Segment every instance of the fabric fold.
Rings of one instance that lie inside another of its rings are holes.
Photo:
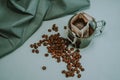
[[[42,22],[42,21],[51,19],[67,15],[74,12],[78,10],[84,9],[90,6],[90,4],[89,0],[69,0],[71,1],[65,0],[0,0],[0,58],[10,53],[15,50],[19,47],[35,32],[40,26]]]

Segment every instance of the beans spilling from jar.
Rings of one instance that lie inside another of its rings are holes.
[[[31,49],[32,47],[32,53],[37,53],[37,55],[40,51],[39,52],[38,47],[40,47],[42,45],[46,47],[48,51],[49,54],[47,54],[46,52],[45,57],[46,57],[50,54],[52,57],[52,58],[56,59],[57,62],[60,63],[58,62],[62,62],[66,63],[66,70],[62,70],[61,73],[65,75],[67,77],[74,77],[75,75],[76,74],[79,79],[81,76],[80,72],[83,71],[84,71],[84,69],[81,64],[80,61],[80,60],[82,56],[80,54],[80,50],[73,47],[69,47],[70,43],[68,39],[61,37],[60,33],[58,32],[58,28],[55,23],[54,25],[53,23],[52,29],[48,29],[48,32],[54,31],[57,33],[55,34],[51,34],[49,37],[47,34],[43,34],[42,36],[42,40],[40,40],[36,43],[32,44],[30,44]],[[66,25],[65,27],[64,25],[64,29],[67,29]]]

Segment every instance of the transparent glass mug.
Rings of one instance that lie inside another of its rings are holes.
[[[100,35],[102,33],[106,23],[104,20],[98,21],[97,21],[91,16],[83,12],[78,14],[77,14],[72,17],[69,22],[68,27],[68,32],[67,37],[70,42],[77,48],[84,48],[88,46],[93,38]],[[72,20],[73,22],[76,17],[77,19],[79,14],[82,15],[80,14],[84,15],[82,14],[86,15],[83,17],[87,19],[87,24],[84,26],[90,26],[89,30],[91,27],[91,30],[88,31],[91,31],[92,30],[92,34],[91,34],[87,37],[80,37],[75,33],[76,32],[72,30],[72,29],[73,25],[75,27],[73,24],[72,26]]]

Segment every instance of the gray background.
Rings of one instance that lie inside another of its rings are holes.
[[[85,69],[85,71],[81,73],[82,75],[81,80],[120,80],[120,54],[120,28],[120,0],[91,0],[91,7],[88,9],[83,12],[85,12],[95,17],[97,21],[98,20],[105,20],[107,23],[105,27],[104,31],[102,35],[98,37],[93,39],[90,45],[86,48],[81,50],[81,53],[82,57],[81,62]],[[61,70],[66,69],[66,67],[64,63],[57,63],[54,58],[53,60],[50,55],[48,58],[44,57],[44,53],[47,53],[47,49],[45,47],[41,47],[39,48],[40,52],[39,54],[33,54],[31,53],[31,49],[29,48],[29,44],[36,42],[41,38],[42,33],[49,34],[47,31],[48,28],[51,28],[52,24],[56,23],[59,27],[60,33],[65,37],[67,32],[63,30],[63,26],[67,25],[68,21],[73,15],[69,15],[61,18],[43,22],[42,26],[25,42],[25,44],[15,51],[13,52],[9,55],[1,59],[0,60],[0,80],[78,80],[78,78],[77,77],[69,78],[65,78],[65,76],[61,74]],[[46,71],[42,71],[41,68],[43,65],[47,66],[47,70]]]

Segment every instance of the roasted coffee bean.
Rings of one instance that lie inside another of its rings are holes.
[[[80,78],[81,76],[81,74],[78,74],[77,77]]]
[[[66,78],[70,77],[69,76],[69,73],[67,71],[65,74]]]
[[[43,45],[45,46],[49,45],[48,44],[44,42]]]
[[[46,70],[46,66],[42,66],[42,70]]]
[[[67,72],[64,70],[63,69],[61,73],[64,74]]]
[[[39,51],[37,48],[35,51],[38,55]]]
[[[31,44],[30,47],[33,48],[33,44]]]
[[[35,53],[35,49],[32,49],[32,53]]]
[[[45,57],[48,57],[50,55],[47,53],[46,52]]]
[[[42,44],[42,40],[39,40],[39,43]]]
[[[36,45],[34,45],[34,48],[37,49],[39,47]]]
[[[67,65],[67,69],[70,70],[71,70],[72,66],[71,65]]]
[[[70,48],[71,51],[74,51],[74,48]]]
[[[77,70],[76,73],[79,74],[80,72],[81,71]]]
[[[56,27],[54,31],[57,32],[58,32],[58,27]]]
[[[37,46],[41,46],[41,43],[37,43]]]
[[[71,68],[71,71],[74,72],[74,70],[75,69]]]
[[[46,36],[48,35],[44,34],[43,33],[42,38],[46,38]]]
[[[67,26],[64,26],[64,29],[67,29]]]
[[[80,68],[82,72],[83,71],[86,70],[82,67]]]
[[[79,68],[75,67],[74,70],[77,71],[78,69]]]
[[[55,23],[54,25],[53,23],[52,29],[53,31],[58,32],[58,28]]]
[[[34,43],[33,46],[36,46],[36,43]]]
[[[74,77],[75,74],[73,73],[72,72],[71,77]]]
[[[61,60],[59,57],[57,60],[58,64]]]
[[[56,24],[54,24],[53,23],[52,28],[56,27]]]
[[[84,69],[81,65],[80,62],[81,54],[80,56],[80,51],[79,49],[75,50],[75,48],[71,47],[73,48],[69,48],[70,43],[71,44],[69,40],[65,38],[61,37],[60,33],[59,32],[55,34],[52,34],[49,36],[45,34],[42,35],[42,40],[39,40],[38,42],[31,45],[30,44],[31,49],[33,46],[34,50],[33,48],[32,53],[39,53],[38,47],[40,47],[42,43],[47,49],[48,51],[49,52],[43,55],[46,57],[50,56],[49,55],[48,53],[51,53],[49,54],[53,57],[52,58],[56,59],[56,63],[57,61],[58,63],[62,61],[63,62],[67,64],[66,67],[67,70],[63,70],[62,73],[64,73],[66,77],[73,77],[75,74],[76,73],[78,74],[78,78],[79,78],[81,77],[80,73],[80,69],[82,71],[84,71]],[[52,29],[48,29],[48,32],[52,32],[50,31],[52,30],[56,32],[58,31],[58,26],[55,25],[57,24],[53,24]],[[44,66],[41,68],[44,70],[47,68]]]
[[[51,29],[48,29],[48,32],[51,32]]]

